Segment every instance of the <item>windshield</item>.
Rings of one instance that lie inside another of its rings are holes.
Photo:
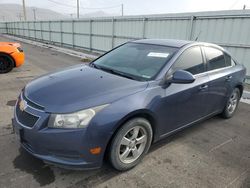
[[[144,81],[153,79],[178,49],[177,48],[157,45],[148,44],[132,43],[127,43],[117,48],[98,59],[94,61],[91,65],[95,67],[111,73],[126,77],[132,79]]]

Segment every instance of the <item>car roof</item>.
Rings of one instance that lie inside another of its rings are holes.
[[[193,41],[179,40],[173,39],[142,39],[133,41],[131,41],[135,43],[152,44],[157,45],[168,46],[180,48],[188,44],[195,43],[197,42]]]

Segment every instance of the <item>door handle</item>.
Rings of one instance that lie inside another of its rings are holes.
[[[230,81],[232,78],[231,74],[230,76],[228,76],[226,77],[226,81]]]
[[[208,88],[208,85],[206,84],[202,85],[199,87],[199,90],[204,90]]]

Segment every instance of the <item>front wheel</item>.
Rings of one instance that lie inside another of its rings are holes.
[[[226,105],[223,112],[222,113],[222,117],[225,118],[231,118],[234,114],[237,108],[240,98],[240,90],[237,88],[235,88],[229,97]]]
[[[151,125],[146,119],[142,118],[134,118],[123,125],[118,131],[112,141],[109,154],[109,158],[111,163],[114,168],[118,170],[123,171],[130,169],[137,165],[140,162],[147,152],[151,144],[153,132],[152,131]]]

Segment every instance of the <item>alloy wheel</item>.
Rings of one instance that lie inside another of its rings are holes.
[[[231,96],[228,103],[228,107],[226,108],[228,108],[228,112],[231,113],[233,113],[235,110],[237,106],[238,100],[238,93],[235,91],[234,91]]]
[[[131,163],[138,159],[143,152],[145,148],[147,142],[147,138],[148,136],[146,130],[141,126],[136,126],[132,128],[123,136],[123,137],[120,142],[119,149],[119,158],[121,162],[126,163]]]

